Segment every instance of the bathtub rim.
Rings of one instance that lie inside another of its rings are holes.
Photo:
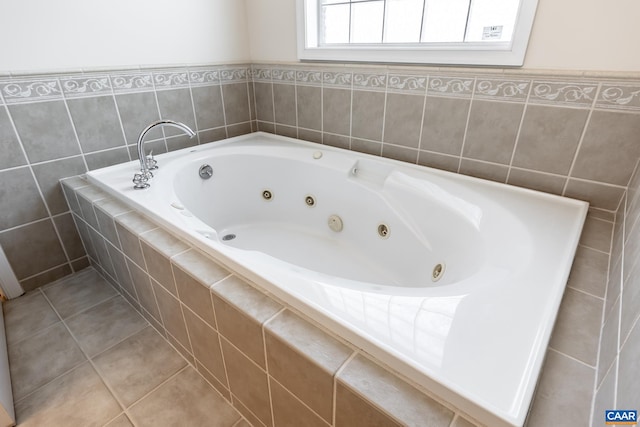
[[[362,337],[350,327],[319,305],[315,305],[289,293],[271,280],[252,271],[225,254],[211,247],[208,240],[196,233],[190,233],[176,226],[160,215],[99,180],[96,176],[108,170],[129,165],[135,168],[137,160],[87,173],[90,183],[102,189],[112,196],[132,207],[228,268],[257,286],[258,288],[282,301],[295,312],[309,318],[331,332],[383,363],[391,372],[395,372],[411,384],[415,384],[428,395],[445,404],[452,405],[487,425],[503,426],[522,425],[526,419],[541,372],[550,339],[571,267],[571,262],[566,265],[562,274],[564,286],[558,286],[553,296],[554,304],[553,317],[536,338],[546,344],[536,355],[531,371],[538,373],[537,380],[529,384],[523,398],[530,403],[526,406],[520,405],[516,415],[505,414],[503,410],[486,401],[477,402],[477,396],[471,396],[455,384],[448,383],[442,379],[433,379],[407,357],[374,337]],[[190,152],[199,151],[253,138],[264,138],[277,141],[287,141],[307,146],[316,150],[332,150],[345,151],[337,148],[261,132],[249,134],[184,149],[157,156],[160,161],[174,158]],[[575,255],[582,227],[588,210],[588,204],[585,202],[517,187],[509,186],[513,189],[539,197],[557,199],[574,205],[579,223],[573,245],[572,260]],[[347,151],[357,156],[366,156],[373,159],[419,170],[426,168],[434,173],[462,181],[479,181],[477,178],[357,152]],[[481,180],[487,185],[499,188],[505,185],[491,181]]]

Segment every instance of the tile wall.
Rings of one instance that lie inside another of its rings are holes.
[[[258,129],[326,144],[489,179],[590,201],[593,207],[611,211],[617,209],[640,152],[640,80],[620,79],[563,74],[527,75],[520,71],[472,70],[461,71],[415,67],[355,68],[348,66],[281,64],[252,64]]]
[[[637,167],[628,187],[623,203],[617,213],[610,263],[605,305],[601,326],[602,330],[599,354],[596,397],[594,407],[593,427],[603,425],[604,410],[609,409],[638,409],[640,402],[640,385],[637,380],[640,369],[640,214],[640,171]]]
[[[60,75],[0,77],[0,242],[23,288],[29,290],[86,267],[89,263],[58,182],[60,178],[79,174],[94,169],[138,158],[135,144],[140,131],[150,123],[161,118],[181,121],[197,131],[197,138],[190,139],[171,128],[155,130],[148,134],[147,150],[152,149],[155,154],[252,132],[253,96],[248,65],[199,67],[184,69],[160,69],[78,73]]]

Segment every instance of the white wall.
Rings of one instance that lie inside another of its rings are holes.
[[[524,67],[534,69],[594,70],[606,71],[640,71],[640,25],[638,21],[640,14],[640,2],[636,0],[539,0],[533,31],[526,57]],[[252,61],[297,61],[296,46],[295,0],[246,0],[250,43]]]
[[[250,61],[245,4],[244,0],[128,0],[93,1],[89,0],[1,0],[0,5],[0,72],[15,71],[63,70],[68,69],[168,64],[184,64]]]

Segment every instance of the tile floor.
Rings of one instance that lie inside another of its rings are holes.
[[[11,374],[18,426],[109,426],[191,426],[249,427],[249,425],[234,408],[225,401],[126,301],[122,296],[91,268],[33,291],[17,299],[3,303]]]

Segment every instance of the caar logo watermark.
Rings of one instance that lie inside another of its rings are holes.
[[[638,421],[637,414],[637,410],[605,410],[605,421],[607,425],[637,425]]]

